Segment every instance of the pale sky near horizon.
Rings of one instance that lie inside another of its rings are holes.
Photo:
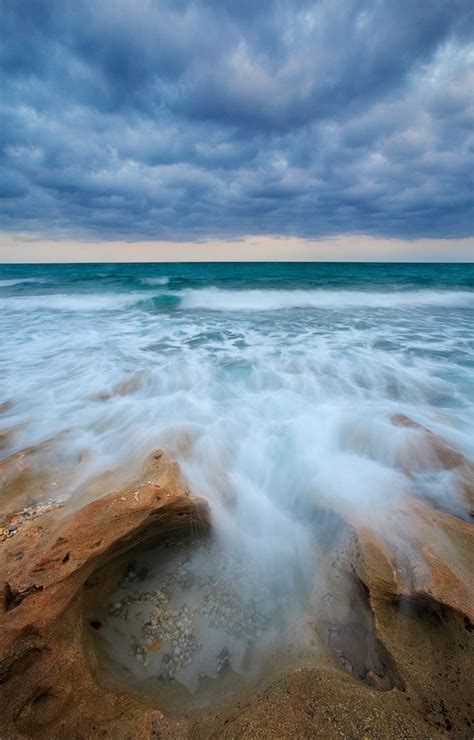
[[[421,239],[414,240],[382,239],[369,236],[359,236],[349,235],[317,240],[269,236],[246,237],[238,241],[213,240],[199,244],[192,242],[179,243],[149,241],[130,244],[122,241],[102,242],[50,241],[7,236],[0,234],[0,263],[61,262],[125,262],[232,261],[354,261],[474,262],[474,238],[447,240]]]
[[[2,0],[0,195],[0,261],[357,260],[474,261],[474,2],[470,0],[365,0],[139,0]]]

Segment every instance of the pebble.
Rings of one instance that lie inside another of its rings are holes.
[[[263,595],[261,585],[255,581],[255,574],[243,563],[236,563],[218,553],[214,562],[211,558],[209,570],[202,576],[191,557],[184,557],[179,564],[160,578],[159,587],[152,590],[134,590],[109,605],[109,613],[112,617],[127,621],[131,616],[130,608],[139,603],[146,605],[145,615],[138,636],[133,636],[129,648],[139,664],[145,667],[149,666],[148,657],[156,655],[160,668],[158,677],[164,680],[170,680],[191,663],[203,649],[199,636],[199,626],[206,622],[209,627],[220,630],[250,646],[270,627],[273,613],[261,609],[252,598],[243,599],[235,585],[244,579],[247,592],[259,593],[263,603],[276,606],[270,594]],[[153,574],[146,568],[140,567],[133,561],[118,586],[128,589],[130,585],[146,581]],[[201,604],[192,607],[186,604],[181,606],[171,605],[174,595],[180,590],[185,592],[192,588],[201,591]],[[225,647],[214,657],[216,669],[220,672],[230,665],[231,653]],[[183,545],[172,542],[171,547],[175,550],[181,550]],[[134,620],[139,615],[134,611]]]
[[[3,527],[0,527],[0,542],[5,540],[15,535],[26,521],[30,521],[54,508],[63,505],[58,499],[47,499],[39,503],[33,502],[22,510],[12,515],[11,515],[9,523]]]

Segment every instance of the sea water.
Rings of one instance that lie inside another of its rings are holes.
[[[410,448],[413,430],[393,425],[392,416],[400,413],[436,432],[467,456],[474,459],[474,264],[318,264],[125,264],[0,266],[0,401],[12,403],[0,417],[0,432],[13,429],[1,453],[4,457],[20,449],[50,440],[64,457],[81,461],[54,495],[78,497],[89,481],[107,469],[137,474],[145,456],[158,447],[169,451],[179,462],[192,490],[210,501],[217,544],[223,557],[252,568],[252,579],[240,583],[240,599],[265,620],[271,600],[272,625],[283,631],[301,611],[315,575],[311,557],[314,534],[307,517],[316,496],[334,504],[335,510],[352,510],[375,526],[383,526],[384,513],[404,491],[426,495],[446,509],[455,508],[452,495],[453,474],[428,464],[408,475],[399,464],[401,450]],[[204,584],[202,552],[187,565]],[[245,670],[242,646],[235,649],[234,670]],[[215,552],[209,556],[208,572],[215,570]],[[300,604],[288,617],[285,603]],[[188,685],[192,691],[197,677],[189,672]],[[202,652],[200,671],[210,656]],[[274,608],[281,602],[280,625]]]

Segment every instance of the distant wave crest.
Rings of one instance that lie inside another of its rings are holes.
[[[270,311],[295,308],[338,309],[353,308],[394,308],[431,306],[436,307],[474,307],[474,292],[462,291],[446,291],[420,290],[389,292],[379,292],[343,290],[226,290],[215,288],[205,288],[207,289],[182,291],[182,308],[203,308],[216,311]]]
[[[168,284],[169,282],[169,278],[165,276],[160,276],[162,277],[149,277],[141,278],[141,282],[147,285],[159,285],[163,286]]]
[[[55,294],[5,297],[0,300],[0,310],[24,311],[49,310],[57,311],[80,312],[116,310],[131,306],[144,299],[149,298],[149,294],[137,293],[103,295],[93,294]]]
[[[31,277],[27,278],[16,278],[6,279],[0,280],[0,287],[13,287],[13,286],[25,283],[42,283],[46,282],[44,278],[38,278]]]

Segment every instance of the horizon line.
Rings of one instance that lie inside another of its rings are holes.
[[[396,265],[474,265],[474,256],[472,260],[424,260],[420,259],[406,260],[398,260],[392,259],[386,260],[350,259],[342,260],[315,259],[311,260],[297,259],[282,259],[278,260],[256,259],[252,260],[244,259],[204,260],[206,259],[192,260],[116,260],[112,261],[102,260],[87,261],[75,260],[53,261],[49,260],[27,261],[14,262],[0,260],[0,267],[7,266],[20,266],[43,265],[57,266],[62,265],[95,265],[99,264],[122,265],[169,265],[192,264],[339,264]]]

